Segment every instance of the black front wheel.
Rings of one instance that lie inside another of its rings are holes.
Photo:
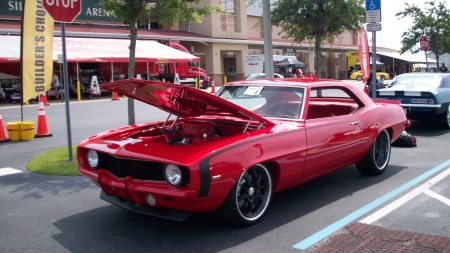
[[[382,174],[387,167],[389,162],[391,151],[391,145],[389,133],[384,129],[376,138],[374,142],[372,143],[371,147],[362,160],[356,163],[356,166],[359,171],[364,174],[375,175]]]
[[[266,212],[272,197],[272,179],[269,170],[264,166],[260,164],[256,164],[243,172],[238,180],[219,209],[219,215],[228,222],[241,226],[250,226],[258,223]]]
[[[450,129],[450,105],[448,105],[447,108],[447,110],[443,113],[439,115],[436,117],[436,121],[439,125],[441,128],[446,129]]]

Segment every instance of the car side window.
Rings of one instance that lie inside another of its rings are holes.
[[[309,101],[307,119],[313,119],[338,116],[351,114],[357,111],[360,106],[358,102],[353,99],[349,91],[339,88],[318,88],[310,90],[310,97]]]

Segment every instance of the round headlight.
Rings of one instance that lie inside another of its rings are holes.
[[[98,164],[99,164],[99,160],[98,153],[94,150],[89,150],[87,153],[87,160],[90,167],[94,169],[97,168]]]
[[[164,175],[166,180],[169,184],[174,186],[178,186],[181,184],[182,180],[182,174],[181,170],[178,166],[171,164],[167,164],[164,169]]]

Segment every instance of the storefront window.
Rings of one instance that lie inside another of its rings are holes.
[[[237,30],[237,24],[236,9],[235,0],[220,0],[219,3],[222,7],[222,11],[219,15],[219,27],[220,31],[233,31],[233,32]]]
[[[234,66],[229,66],[228,69],[228,76],[236,76],[236,67]]]

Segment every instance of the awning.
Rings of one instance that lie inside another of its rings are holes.
[[[309,65],[307,64],[294,59],[290,58],[287,58],[273,65],[276,67],[288,66],[293,67],[298,67],[303,68],[301,67],[306,67]]]
[[[426,63],[426,58],[424,54],[420,55],[421,54],[410,54],[408,53],[402,54],[395,52],[391,52],[377,51],[376,53],[380,55],[381,55],[397,59],[408,62],[413,63]],[[428,61],[429,63],[436,62],[436,60],[428,58]]]
[[[381,62],[377,61],[376,62],[376,67],[383,67],[385,64]],[[360,68],[360,63],[358,63],[356,64],[355,65],[356,68]],[[372,66],[372,58],[370,58],[370,66]]]
[[[4,80],[8,79],[6,80],[15,79],[20,79],[20,77],[7,74],[3,73],[0,73],[0,80]]]
[[[125,39],[110,39],[88,38],[78,38],[66,37],[66,54],[67,62],[128,62],[129,54],[129,47],[130,41]],[[199,57],[180,51],[151,40],[136,40],[136,62],[154,62],[165,63],[195,61],[200,61]],[[0,36],[0,62],[20,62],[20,36]],[[53,60],[57,60],[58,55],[62,55],[62,41],[60,37],[55,37],[53,44]]]

